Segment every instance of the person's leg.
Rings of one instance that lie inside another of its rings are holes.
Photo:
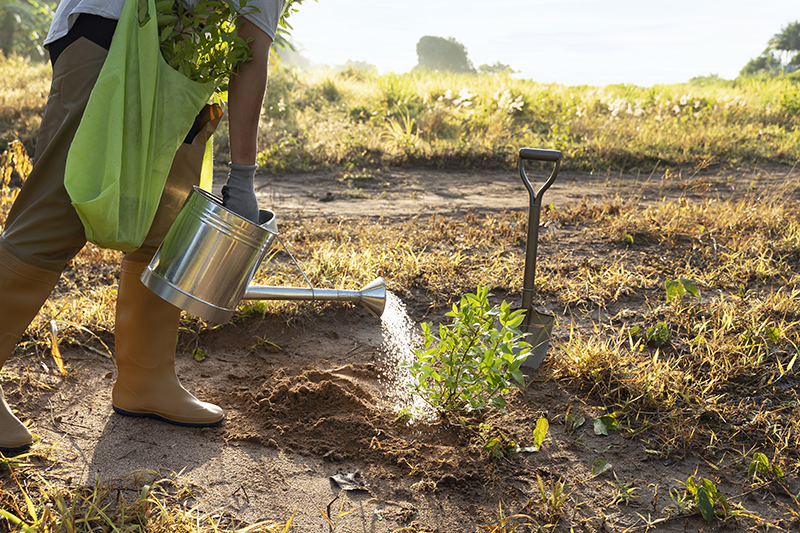
[[[59,279],[60,273],[38,268],[24,263],[8,252],[0,246],[0,369],[4,365],[25,330],[33,319]],[[0,452],[7,455],[24,451],[32,441],[31,433],[12,412],[4,397],[0,386]]]
[[[4,230],[0,237],[0,369],[8,358],[14,347],[49,295],[68,261],[77,254],[86,242],[84,229],[63,186],[63,170],[70,144],[79,123],[89,95],[106,56],[106,50],[83,38],[69,45],[56,64],[53,73],[53,82],[40,129],[33,169],[23,186],[7,218]],[[0,403],[0,453],[16,453],[31,443],[30,433],[12,413],[3,397]]]
[[[174,362],[181,310],[154,294],[142,284],[140,277],[169,229],[193,186],[199,183],[205,143],[218,125],[221,115],[218,107],[206,107],[199,117],[200,131],[190,144],[184,143],[176,154],[154,222],[142,247],[138,250],[125,255],[121,266],[115,331],[115,354],[118,372],[112,395],[114,411],[121,415],[155,418],[175,424],[202,427],[218,425],[225,416],[219,407],[198,400],[182,387],[175,373]]]

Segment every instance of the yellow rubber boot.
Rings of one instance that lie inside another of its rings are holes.
[[[175,373],[174,360],[181,311],[152,292],[141,283],[140,276],[147,263],[124,258],[121,265],[115,328],[116,359],[118,376],[112,392],[112,401],[115,412],[128,416],[154,418],[178,425],[194,427],[208,427],[218,425],[224,418],[223,411],[218,406],[200,401],[183,388]]]
[[[0,452],[7,457],[21,453],[27,450],[30,446],[32,442],[32,436],[26,427],[12,412],[4,397],[2,387],[0,387]]]
[[[3,366],[24,332],[50,294],[61,274],[36,267],[21,261],[0,246],[0,369]],[[11,411],[0,387],[0,452],[7,456],[22,452],[32,443],[32,437],[29,431]]]

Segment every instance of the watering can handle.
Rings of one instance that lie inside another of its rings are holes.
[[[522,180],[529,193],[531,206],[541,206],[541,198],[543,194],[553,183],[557,176],[560,164],[561,156],[561,152],[557,150],[525,148],[522,148],[519,152],[519,169]],[[542,161],[556,163],[551,175],[538,191],[534,189],[525,172],[524,165],[524,160]]]

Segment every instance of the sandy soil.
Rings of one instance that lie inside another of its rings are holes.
[[[71,485],[90,483],[96,476],[111,481],[138,471],[180,472],[197,486],[196,499],[207,510],[221,510],[242,521],[289,519],[309,531],[329,531],[324,514],[353,511],[339,519],[336,531],[387,532],[414,525],[441,532],[474,531],[481,525],[499,523],[500,501],[503,514],[537,511],[526,504],[539,501],[538,475],[548,486],[563,477],[575,500],[586,502],[561,520],[579,531],[618,531],[643,522],[638,515],[659,515],[670,502],[667,490],[696,471],[711,476],[709,465],[692,454],[678,460],[647,452],[647,443],[616,433],[598,437],[588,422],[573,432],[562,425],[567,408],[597,416],[559,383],[547,379],[547,360],[540,370],[527,370],[528,385],[510,395],[509,416],[491,415],[491,421],[522,446],[531,446],[533,429],[540,416],[549,417],[551,428],[542,450],[493,460],[482,453],[475,435],[457,427],[409,425],[397,418],[391,410],[394,357],[387,348],[387,328],[364,310],[333,305],[317,316],[289,325],[274,318],[240,320],[197,336],[182,334],[176,366],[185,386],[199,397],[225,407],[227,418],[220,428],[200,430],[175,427],[155,421],[121,417],[111,412],[110,394],[115,372],[113,362],[93,351],[70,349],[64,355],[70,373],[63,379],[46,366],[50,358],[16,353],[3,371],[20,379],[4,383],[9,401],[32,424],[41,446],[54,445],[53,458],[61,459],[48,474],[54,482]],[[261,204],[284,217],[381,217],[384,224],[416,214],[526,210],[529,198],[514,172],[443,172],[394,169],[351,176],[335,171],[258,178]],[[723,196],[772,190],[798,171],[777,167],[768,169],[708,170],[678,181],[658,170],[649,175],[563,172],[544,198],[544,204],[599,200],[619,195],[646,203],[668,196]],[[607,459],[620,479],[634,482],[639,494],[635,506],[611,506],[612,475],[591,477],[591,464],[597,458]],[[369,485],[368,490],[342,493],[331,479],[334,474],[359,472]],[[698,531],[705,524],[699,518],[679,519],[660,524],[658,531]],[[539,248],[542,254],[575,241],[579,236],[560,233]],[[765,516],[781,516],[780,508],[762,508],[754,496],[739,502]],[[197,345],[210,352],[205,360],[197,363],[190,354]],[[733,489],[741,480],[720,475],[719,487]],[[422,319],[413,300],[408,302],[413,324]],[[532,177],[540,183],[547,175],[537,171]]]

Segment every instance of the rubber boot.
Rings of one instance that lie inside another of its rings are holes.
[[[140,281],[140,277],[147,263],[124,258],[121,266],[116,315],[115,338],[118,376],[112,392],[112,402],[114,411],[121,415],[159,419],[177,425],[193,427],[208,427],[220,424],[224,417],[223,411],[218,406],[200,401],[183,388],[176,375],[174,365],[181,310],[167,302],[146,288]]]
[[[61,274],[24,263],[0,246],[0,369],[3,366],[24,332],[50,294]],[[0,452],[7,456],[22,452],[30,446],[32,439],[30,432],[11,411],[0,387]]]

